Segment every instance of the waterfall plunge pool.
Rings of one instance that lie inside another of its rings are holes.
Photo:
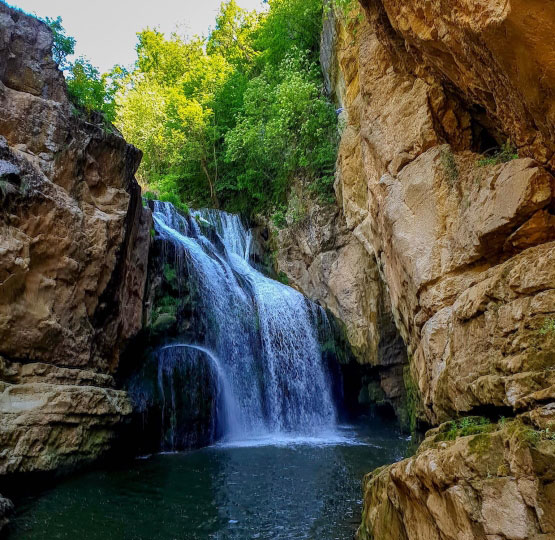
[[[130,446],[167,451],[106,468],[77,474],[38,494],[15,500],[17,511],[10,534],[11,539],[131,540],[280,539],[351,540],[359,523],[362,503],[361,481],[364,473],[404,457],[408,443],[392,423],[366,418],[359,428],[338,426],[342,394],[335,383],[333,356],[323,354],[333,335],[325,310],[298,292],[260,273],[250,262],[251,233],[236,216],[215,210],[198,211],[182,217],[169,203],[152,202],[155,230],[162,287],[153,293],[152,328],[158,328],[159,320],[172,320],[178,335],[168,344],[163,340],[138,365],[126,384],[137,417],[138,438]],[[204,449],[175,452],[202,445]]]
[[[17,501],[18,512],[14,519],[9,539],[50,540],[56,539],[103,540],[113,539],[124,540],[290,539],[351,540],[359,523],[362,502],[361,481],[364,474],[384,464],[402,459],[409,443],[391,424],[377,419],[366,420],[365,427],[339,427],[333,438],[280,438],[217,444],[200,450],[178,453],[157,454],[136,460],[126,465],[78,474],[39,494]]]

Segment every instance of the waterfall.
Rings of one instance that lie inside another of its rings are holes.
[[[171,350],[176,358],[193,354],[205,357],[204,369],[209,365],[218,396],[217,415],[220,434],[227,440],[237,440],[270,435],[312,435],[333,429],[336,421],[329,374],[323,362],[317,329],[317,319],[325,316],[323,310],[293,289],[267,277],[251,266],[249,259],[252,237],[238,216],[221,211],[211,210],[193,211],[187,218],[178,213],[170,203],[154,201],[153,217],[158,238],[172,249],[165,250],[165,256],[176,271],[178,279],[194,298],[194,321],[201,330],[193,341],[170,343],[160,350],[162,361]]]

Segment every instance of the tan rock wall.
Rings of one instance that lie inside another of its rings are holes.
[[[64,79],[51,58],[51,30],[37,20],[0,4],[0,415],[0,474],[38,470],[50,470],[92,460],[108,448],[116,427],[131,411],[126,394],[115,389],[111,375],[117,369],[120,352],[126,341],[140,329],[151,223],[149,212],[142,209],[139,186],[133,178],[142,154],[112,129],[103,125],[101,118],[86,118],[68,102]]]
[[[526,367],[517,367],[513,359],[518,354],[534,355],[538,350],[545,363],[534,376],[537,381],[554,363],[551,341],[537,337],[543,324],[552,317],[555,307],[551,301],[552,280],[547,269],[554,249],[553,205],[554,178],[539,162],[526,157],[495,165],[479,165],[480,155],[473,151],[477,143],[476,123],[482,122],[484,129],[495,122],[512,135],[500,114],[483,123],[467,102],[466,89],[454,88],[432,62],[418,55],[409,37],[392,22],[389,3],[370,2],[365,5],[364,18],[345,17],[336,36],[335,48],[342,79],[339,93],[345,100],[346,125],[340,144],[336,190],[349,228],[376,260],[390,298],[397,324],[413,358],[412,371],[425,402],[428,422],[436,423],[451,415],[465,413],[480,405],[499,404],[516,407],[525,390],[515,391],[506,386],[502,397],[499,389]],[[464,319],[459,305],[483,288],[490,289],[493,274],[497,275],[495,295],[488,291],[482,310]],[[500,315],[521,320],[509,330],[498,321]],[[519,279],[535,279],[534,288],[520,286]],[[515,346],[499,346],[509,334]],[[549,377],[543,377],[542,389],[551,386]],[[485,376],[492,385],[485,391]],[[529,391],[539,391],[535,382]],[[530,153],[530,146],[519,150]],[[536,245],[543,247],[524,252]]]
[[[555,46],[551,37],[555,20],[552,2],[500,2],[363,0],[362,9],[336,21],[328,80],[342,106],[345,124],[339,149],[336,191],[348,228],[376,261],[399,330],[409,349],[411,374],[423,404],[421,420],[432,425],[477,412],[492,414],[523,414],[527,422],[536,417],[548,418],[554,402],[555,334],[551,329],[555,320],[555,204],[553,107]],[[555,460],[550,432],[543,432],[537,445],[523,445],[503,428],[488,436],[488,450],[478,459],[474,448],[479,443],[469,436],[433,445],[428,440],[415,457],[376,472],[365,481],[365,507],[360,539],[552,538],[555,532],[545,509],[553,507],[552,489]],[[498,163],[483,161],[482,151],[509,139],[517,147],[520,158]],[[554,429],[536,424],[531,430]]]
[[[530,422],[530,416],[498,425],[485,426],[482,432],[472,435],[462,435],[453,440],[449,439],[448,424],[428,433],[416,456],[377,470],[366,476],[364,481],[365,505],[362,524],[357,535],[358,540],[382,539],[409,540],[498,540],[550,539],[555,537],[555,523],[552,512],[555,502],[555,477],[552,465],[555,459],[555,444],[545,427],[553,424],[553,407],[546,407],[533,411],[539,423]]]

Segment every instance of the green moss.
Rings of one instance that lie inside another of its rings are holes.
[[[287,285],[289,285],[289,279],[285,272],[281,271],[280,271],[277,276],[279,281],[284,284]]]
[[[443,148],[440,154],[441,162],[448,181],[452,187],[459,177],[459,170],[453,153],[450,148]]]
[[[165,295],[157,300],[151,316],[151,324],[152,328],[159,327],[163,323],[166,325],[169,321],[170,316],[175,323],[175,321],[179,305],[179,300],[169,295]],[[159,318],[164,315],[167,317]]]
[[[419,413],[422,409],[422,401],[419,390],[412,376],[410,369],[410,357],[409,360],[409,365],[406,365],[403,370],[403,377],[405,389],[405,397],[401,406],[398,411],[399,420],[402,428],[411,432],[415,431],[417,426]]]
[[[504,163],[510,161],[514,159],[518,159],[518,154],[515,148],[510,141],[506,141],[501,148],[496,150],[489,156],[485,156],[477,161],[477,166],[482,167]]]
[[[175,316],[169,313],[160,313],[155,319],[152,325],[152,330],[159,332],[164,331],[168,329],[175,324],[177,320]]]
[[[555,441],[555,432],[547,428],[543,430],[537,430],[526,426],[522,426],[515,431],[516,435],[520,442],[532,447],[538,446],[541,441]]]
[[[540,335],[546,335],[551,333],[555,333],[555,318],[550,317],[545,319],[543,324],[539,331],[538,331]]]
[[[380,385],[377,381],[371,381],[367,384],[363,385],[359,393],[358,399],[358,403],[362,405],[368,405],[373,404],[380,405],[384,403],[386,397],[384,392]]]
[[[333,355],[339,364],[346,365],[354,361],[354,355],[347,337],[347,331],[344,322],[338,319],[330,312],[326,310],[327,316],[327,321],[322,318],[318,318],[318,333],[320,344],[322,354],[328,354]]]
[[[492,444],[491,435],[487,433],[481,433],[474,436],[470,441],[468,447],[471,452],[480,455],[486,455],[490,451]]]

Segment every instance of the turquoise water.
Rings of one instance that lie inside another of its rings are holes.
[[[236,443],[232,446],[218,445],[191,452],[155,455],[132,460],[126,467],[98,470],[76,475],[39,494],[17,502],[18,510],[9,539],[77,539],[81,540],[134,539],[296,539],[341,540],[352,539],[359,521],[362,501],[361,480],[364,474],[381,465],[402,459],[409,442],[392,427],[371,419],[372,428],[340,428],[338,433],[319,439],[291,439],[275,437]]]

